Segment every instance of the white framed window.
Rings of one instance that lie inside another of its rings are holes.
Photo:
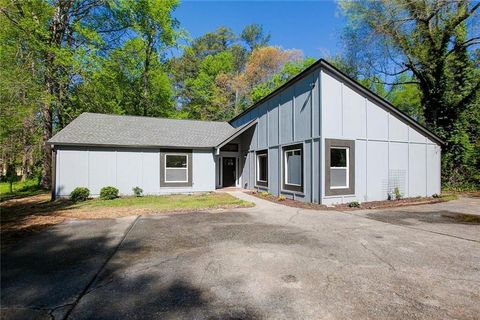
[[[284,160],[285,166],[284,164],[285,176],[285,184],[295,186],[302,186],[302,149],[292,149],[284,151]]]
[[[330,147],[330,189],[342,189],[349,188],[349,175],[350,151],[348,147]]]
[[[263,185],[265,186],[268,182],[268,154],[266,150],[265,151],[257,152],[256,157],[257,155],[256,168],[256,175],[257,185]]]
[[[170,183],[183,183],[188,182],[188,160],[189,154],[173,153],[165,153],[164,156],[164,164],[165,162],[164,172],[165,182]]]

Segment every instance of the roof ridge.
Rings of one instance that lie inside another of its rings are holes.
[[[182,121],[199,122],[220,123],[231,124],[227,121],[215,121],[211,120],[193,119],[184,119],[174,118],[160,117],[146,116],[134,115],[114,114],[101,113],[89,112],[84,112],[80,114],[80,116],[89,114],[94,115],[108,116],[115,117],[120,117],[141,118],[154,119],[175,120]]]

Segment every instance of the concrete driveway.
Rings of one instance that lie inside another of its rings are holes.
[[[459,213],[479,213],[480,199],[464,199],[448,203],[378,211],[323,212],[281,206],[237,192],[239,197],[258,203],[254,208],[212,212],[124,218],[115,220],[71,221],[24,240],[1,254],[1,296],[2,318],[9,319],[179,319],[447,319],[480,319],[480,225],[466,224],[455,218]]]

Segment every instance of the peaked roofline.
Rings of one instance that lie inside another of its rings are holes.
[[[321,58],[304,70],[281,86],[263,98],[258,101],[242,112],[230,120],[229,123],[231,123],[281,92],[303,77],[307,74],[317,69],[322,69],[330,73],[344,82],[351,86],[362,94],[366,96],[393,114],[402,121],[414,127],[431,139],[441,145],[445,145],[445,142],[433,132],[397,108],[392,104],[369,89],[365,87],[355,80],[322,58]]]
[[[257,124],[258,120],[256,119],[254,119],[252,120],[246,124],[240,127],[232,134],[220,143],[214,148],[219,149],[221,148],[229,142],[231,141],[247,130],[254,125]]]

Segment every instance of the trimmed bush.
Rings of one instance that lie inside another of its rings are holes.
[[[84,187],[76,187],[70,194],[70,200],[71,200],[75,202],[83,201],[87,200],[90,194],[90,192],[88,188]]]
[[[353,208],[359,208],[360,206],[360,205],[357,201],[353,201],[349,203],[348,202],[348,207]]]
[[[100,191],[100,198],[105,200],[109,200],[113,199],[118,198],[119,190],[116,188],[112,186],[105,186],[107,187],[103,187]]]
[[[135,196],[139,197],[143,196],[143,189],[139,188],[141,187],[135,186],[137,187],[132,188],[132,190]]]

